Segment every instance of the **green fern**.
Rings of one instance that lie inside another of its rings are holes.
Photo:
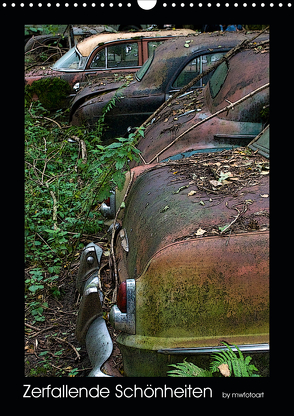
[[[183,363],[173,364],[169,365],[176,368],[176,370],[171,370],[167,372],[170,377],[212,377],[212,372],[208,370],[206,370],[196,366],[195,364],[187,362],[186,363],[185,359]]]
[[[230,372],[230,376],[239,377],[261,377],[257,374],[253,374],[259,370],[252,364],[249,364],[253,357],[247,356],[245,359],[239,348],[235,344],[234,346],[237,350],[239,354],[239,358],[236,354],[232,349],[227,343],[223,342],[223,343],[227,348],[228,350],[215,353],[211,357],[213,360],[210,365],[209,371],[198,367],[192,363],[184,361],[183,363],[173,364],[169,365],[176,368],[175,370],[171,370],[167,372],[170,377],[213,377],[213,373],[220,373],[219,365],[226,364],[229,368]]]
[[[228,349],[228,351],[222,351],[212,355],[213,361],[210,366],[210,370],[213,372],[219,371],[218,367],[222,364],[227,364],[229,368],[231,374],[232,374],[236,377],[259,377],[259,375],[253,373],[258,370],[253,364],[249,364],[252,359],[249,355],[245,360],[243,355],[239,348],[235,344],[235,347],[239,354],[239,358],[236,354],[227,343],[223,342],[223,343]]]

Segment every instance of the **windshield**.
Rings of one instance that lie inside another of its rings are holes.
[[[154,54],[152,54],[146,61],[143,65],[136,73],[136,75],[135,75],[137,80],[140,81],[142,80],[145,74],[148,70],[153,60]]]
[[[83,68],[79,68],[80,60],[80,56],[75,47],[72,48],[56,62],[52,67],[52,69],[57,70],[61,70],[74,71]]]

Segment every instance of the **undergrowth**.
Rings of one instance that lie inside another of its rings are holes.
[[[39,102],[27,103],[25,110],[25,263],[26,270],[25,289],[26,298],[30,305],[31,313],[36,320],[43,320],[42,310],[47,304],[38,300],[43,290],[50,288],[53,295],[59,295],[54,283],[61,271],[68,267],[75,251],[84,247],[80,239],[85,235],[94,235],[102,230],[103,220],[99,210],[100,203],[107,198],[114,187],[122,188],[129,161],[138,157],[138,151],[134,146],[134,135],[124,138],[119,138],[112,144],[104,146],[101,140],[103,132],[105,115],[120,97],[116,96],[106,107],[94,130],[88,131],[84,128],[71,126],[65,121],[65,115],[62,110],[50,114]]]

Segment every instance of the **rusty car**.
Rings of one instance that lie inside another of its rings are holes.
[[[233,146],[247,145],[263,128],[268,121],[269,113],[269,56],[268,49],[258,49],[254,46],[241,51],[229,60],[219,65],[212,76],[207,87],[202,90],[194,90],[177,97],[171,104],[158,113],[146,128],[145,137],[141,138],[137,146],[141,153],[141,162],[150,163],[157,161],[173,160],[192,155],[195,152],[204,151],[208,148],[212,149],[229,148]]]
[[[135,32],[105,33],[101,33],[90,36],[77,43],[49,68],[42,67],[28,71],[25,75],[25,83],[29,85],[36,81],[50,77],[57,77],[66,81],[72,88],[72,93],[75,93],[83,84],[95,77],[111,73],[131,73],[138,70],[153,52],[158,45],[173,36],[193,34],[195,32],[187,28],[177,30],[165,30],[152,32],[148,31]]]
[[[115,257],[112,261],[112,273],[117,292],[116,303],[112,306],[109,316],[110,323],[119,333],[117,342],[123,357],[124,374],[129,377],[165,377],[170,364],[186,360],[201,366],[211,353],[221,350],[223,341],[237,345],[240,350],[267,361],[269,346],[269,126],[267,121],[263,122],[261,112],[269,104],[268,87],[259,88],[268,84],[269,54],[248,47],[234,56],[212,75],[202,94],[210,105],[201,102],[204,112],[215,113],[215,109],[224,108],[224,119],[216,122],[217,130],[208,127],[206,132],[194,119],[193,135],[185,142],[185,136],[159,155],[159,151],[175,140],[168,129],[164,135],[167,113],[160,113],[138,145],[144,158],[127,172],[124,188],[113,193],[108,204],[102,204],[102,211],[109,219]],[[81,343],[85,343],[93,368],[89,376],[107,376],[101,368],[111,354],[112,342],[105,321],[102,308],[103,292],[99,271],[102,249],[92,242],[82,252],[76,287],[82,295],[75,334]],[[152,140],[156,125],[161,124],[161,137]],[[171,111],[171,124],[176,125],[179,114]],[[186,113],[183,104],[180,112]],[[241,72],[238,63],[243,65]]]
[[[117,95],[118,99],[115,106],[106,114],[105,121],[108,127],[104,133],[103,139],[108,140],[125,135],[129,127],[138,127],[165,101],[175,92],[178,91],[220,58],[229,50],[245,39],[249,39],[251,35],[247,35],[243,33],[215,33],[211,34],[205,33],[184,37],[171,39],[158,47],[155,52],[135,74],[135,80],[129,83],[129,85],[121,90],[118,97],[117,90],[123,86],[124,82],[100,84],[100,82],[94,83],[82,89],[76,96],[72,104],[70,112],[70,120],[73,125],[81,125],[94,126],[101,116],[104,106]],[[211,73],[195,84],[193,88],[200,88],[207,84]]]

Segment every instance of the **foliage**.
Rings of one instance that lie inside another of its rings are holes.
[[[202,369],[194,364],[184,361],[183,363],[173,364],[169,365],[176,368],[176,370],[171,370],[167,372],[169,376],[174,377],[214,377],[215,372],[218,377],[220,373],[226,377],[234,376],[235,377],[259,377],[258,374],[253,373],[259,370],[252,364],[249,364],[253,357],[247,356],[245,359],[239,348],[235,344],[234,346],[237,350],[239,354],[239,358],[227,343],[223,342],[223,344],[229,349],[226,351],[221,351],[211,356],[212,360],[209,370]]]
[[[57,110],[60,108],[66,107],[66,97],[71,93],[71,88],[68,82],[64,80],[57,77],[49,77],[47,78],[42,78],[33,82],[31,85],[26,84],[25,89],[25,99],[28,104],[31,100],[33,95],[36,94],[41,102],[42,106],[49,110]]]
[[[183,363],[173,364],[169,365],[176,368],[176,370],[171,370],[167,372],[170,377],[212,377],[212,375],[210,371],[201,368],[192,363],[188,362],[184,361]]]
[[[236,348],[239,354],[239,358],[233,351],[229,345],[225,343],[222,343],[228,347],[228,351],[221,351],[211,356],[215,360],[211,363],[210,370],[212,372],[217,372],[221,364],[227,364],[229,368],[230,373],[237,377],[260,377],[253,373],[258,370],[253,364],[249,364],[252,359],[249,355],[245,359],[239,348],[235,345]]]
[[[94,234],[100,231],[103,221],[99,209],[100,203],[109,196],[110,190],[117,186],[122,187],[129,160],[137,157],[138,151],[133,144],[134,139],[131,134],[128,138],[119,138],[116,142],[104,147],[101,143],[103,116],[96,129],[89,132],[82,128],[68,126],[66,122],[52,123],[57,117],[61,118],[62,112],[56,112],[54,118],[46,117],[50,114],[38,103],[33,103],[30,108],[25,110],[25,258],[26,266],[37,268],[51,274],[58,274],[62,264],[66,265],[68,256],[72,254],[74,248],[81,248],[78,243],[82,234]],[[82,143],[83,141],[87,152],[86,158],[82,158]],[[106,107],[104,114],[108,111]]]

